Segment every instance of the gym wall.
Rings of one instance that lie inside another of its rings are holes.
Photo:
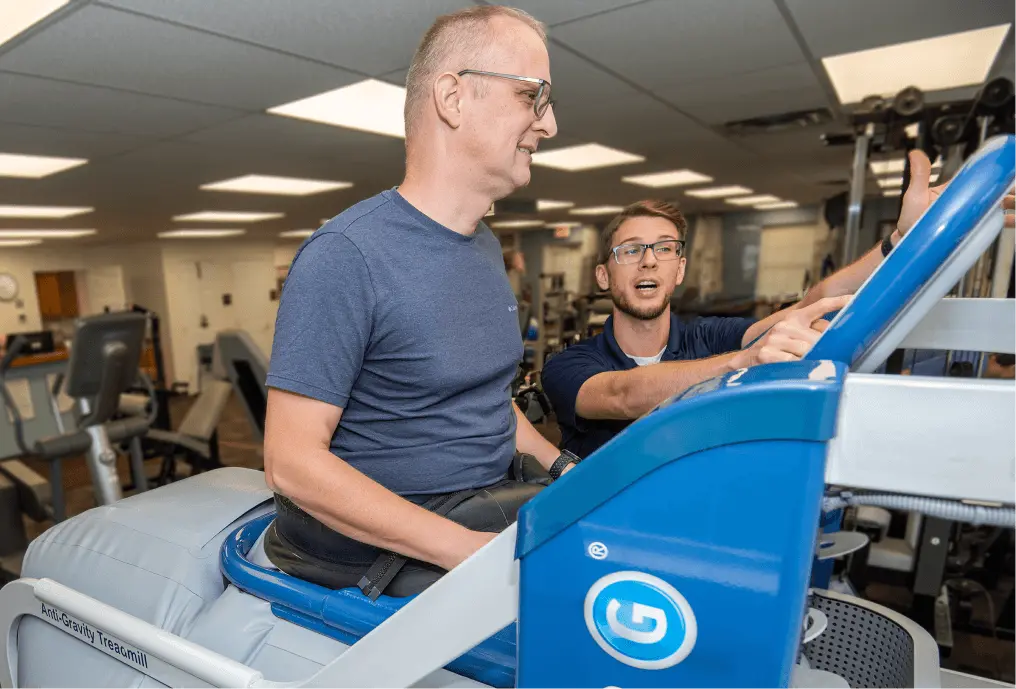
[[[162,247],[162,264],[167,307],[165,321],[173,343],[172,357],[173,367],[171,381],[188,383],[190,391],[197,391],[199,382],[196,349],[199,344],[211,344],[219,331],[230,329],[245,329],[266,355],[270,354],[278,301],[270,298],[275,285],[276,245],[270,242],[197,242],[166,243]]]
[[[110,295],[108,280],[89,279],[89,273],[96,270],[107,278],[116,262],[110,259],[106,250],[98,248],[55,251],[51,248],[24,248],[20,249],[5,249],[0,257],[0,271],[11,273],[19,284],[19,293],[16,301],[0,303],[0,334],[42,330],[41,313],[34,274],[38,272],[75,271],[77,275],[79,310],[82,315],[99,313],[107,300],[116,298],[116,294]],[[22,307],[17,307],[17,299],[21,301]]]

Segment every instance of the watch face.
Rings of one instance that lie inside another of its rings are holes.
[[[15,298],[18,293],[18,284],[14,276],[7,273],[0,273],[0,301],[9,301]]]

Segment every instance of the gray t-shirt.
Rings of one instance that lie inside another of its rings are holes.
[[[517,304],[505,274],[499,241],[482,222],[471,236],[460,235],[425,216],[392,189],[356,204],[327,223],[303,244],[294,259],[281,296],[267,385],[323,401],[345,410],[330,445],[332,452],[377,482],[402,495],[437,493],[490,485],[506,475],[514,452],[516,421],[510,397],[510,385],[523,353],[517,314]]]

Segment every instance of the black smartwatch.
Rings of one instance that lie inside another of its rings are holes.
[[[884,238],[881,244],[881,250],[883,257],[887,257],[894,247],[891,240],[892,233]]]
[[[559,456],[551,466],[548,472],[552,480],[557,480],[562,474],[565,468],[569,464],[578,464],[581,460],[579,457],[567,450],[563,450]]]

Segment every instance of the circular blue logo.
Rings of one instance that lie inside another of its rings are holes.
[[[609,574],[595,582],[586,595],[584,609],[586,625],[595,642],[608,654],[624,664],[643,669],[665,669],[685,660],[693,648],[697,637],[697,626],[693,611],[685,598],[668,583],[657,577],[640,572],[626,571]]]

